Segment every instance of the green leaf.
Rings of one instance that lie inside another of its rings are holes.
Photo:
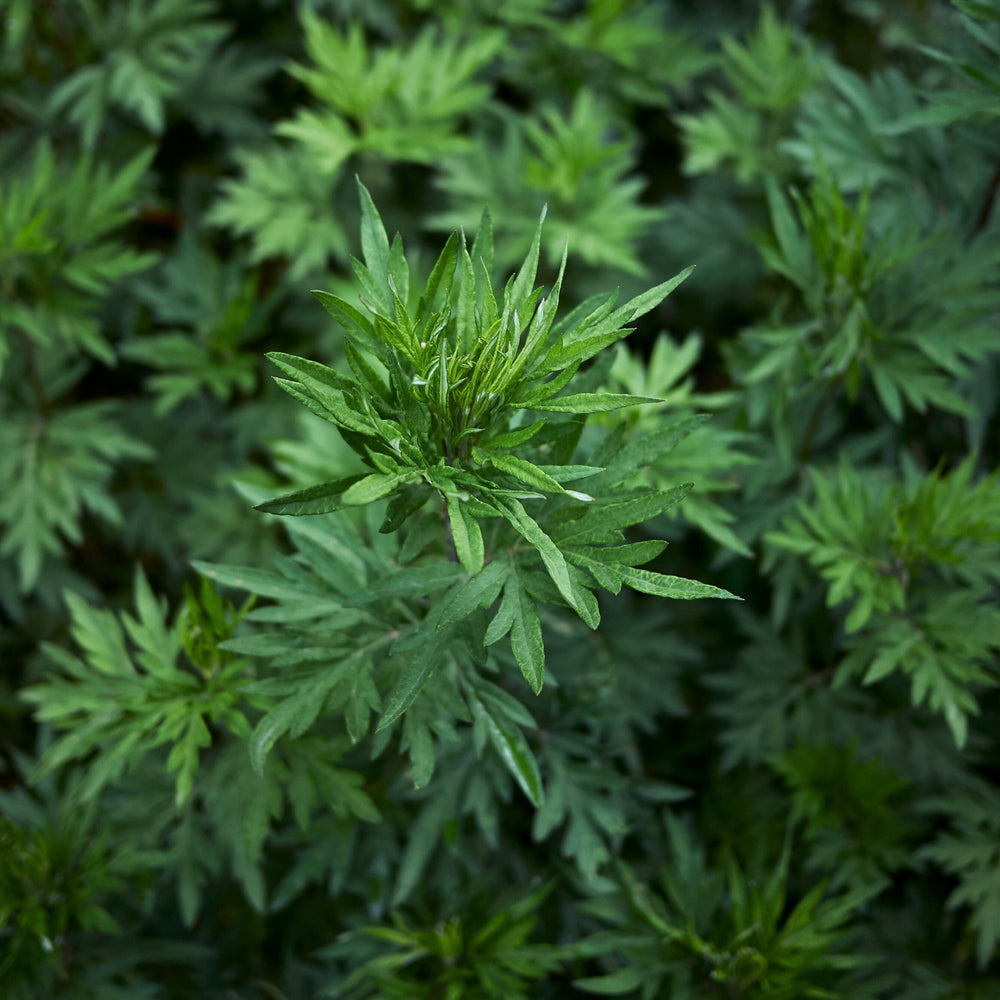
[[[386,706],[376,728],[376,732],[382,731],[393,724],[410,708],[433,673],[441,663],[449,636],[449,630],[443,630],[438,634],[432,622],[425,631],[424,642],[408,655],[395,684],[387,699]]]
[[[376,436],[376,432],[366,417],[361,417],[332,392],[324,391],[322,387],[309,386],[279,378],[273,379],[283,390],[303,404],[312,412],[324,420],[335,424],[339,427],[361,435],[372,437]]]
[[[315,361],[279,352],[269,352],[266,356],[274,364],[287,374],[299,379],[306,385],[311,381],[318,382],[338,391],[353,390],[356,386],[355,382],[334,369]]]
[[[546,569],[559,591],[573,609],[579,611],[576,595],[570,581],[569,573],[564,557],[552,540],[526,512],[518,500],[512,497],[503,497],[493,496],[493,503],[509,523],[539,552]]]
[[[505,473],[537,490],[553,493],[562,494],[566,492],[559,482],[550,475],[531,463],[514,455],[502,453],[484,452],[480,454],[477,450],[476,455],[483,458],[500,471]]]
[[[690,276],[695,269],[695,265],[691,265],[672,278],[638,295],[623,306],[620,311],[627,316],[626,322],[644,315],[657,306],[674,290]]]
[[[461,352],[468,353],[476,342],[478,331],[476,315],[476,282],[474,265],[465,246],[463,237],[459,250],[458,262],[459,266],[457,291],[453,312],[455,327],[455,342]],[[442,368],[446,363],[442,357]],[[446,347],[442,341],[442,350]]]
[[[518,665],[535,694],[541,691],[544,682],[545,652],[539,616],[534,600],[528,595],[517,569],[512,564],[504,584],[503,599],[485,637],[487,646],[497,641],[510,631],[511,647]]]
[[[489,448],[513,448],[525,443],[540,431],[546,425],[546,418],[541,418],[535,422],[508,432],[503,433],[488,439]]]
[[[191,565],[200,573],[218,583],[276,599],[315,600],[326,596],[322,587],[302,579],[292,579],[273,572],[261,570],[252,567],[234,566],[206,562],[199,560],[192,560]]]
[[[378,473],[366,476],[353,483],[341,496],[341,501],[344,506],[358,506],[368,504],[386,496],[402,483],[411,482],[417,475],[411,471],[389,474]]]
[[[360,480],[361,476],[353,476],[319,484],[254,505],[254,509],[267,513],[278,515],[303,515],[322,514],[341,509],[345,506],[341,498],[343,492]]]
[[[467,572],[473,575],[478,574],[483,567],[484,561],[484,544],[480,527],[474,516],[469,512],[460,498],[452,493],[446,497],[447,513],[455,549],[460,561]]]
[[[505,765],[536,809],[542,806],[544,799],[542,783],[537,763],[520,729],[493,712],[475,695],[469,695],[468,700],[475,719],[485,726],[491,742]]]
[[[364,258],[366,264],[380,285],[384,284],[390,271],[391,258],[389,241],[380,215],[368,190],[358,177],[356,178],[361,206],[361,241]]]
[[[527,254],[510,289],[508,302],[512,310],[522,310],[533,289],[538,265],[542,227],[547,211],[547,205],[541,213]]]
[[[633,993],[638,990],[647,982],[649,977],[645,970],[637,966],[628,966],[606,975],[582,978],[573,981],[573,986],[586,992],[604,995],[622,995]]]
[[[459,238],[457,233],[453,232],[446,242],[428,278],[417,315],[422,317],[423,312],[432,308],[439,289],[441,289],[444,298],[448,296],[452,282],[457,258]]]
[[[490,275],[493,269],[494,257],[494,235],[491,212],[488,205],[484,205],[471,252],[472,261],[481,260],[486,276]]]
[[[437,628],[441,629],[462,621],[480,607],[489,607],[496,599],[510,571],[510,564],[505,560],[494,560],[487,564],[475,575],[456,585],[443,601],[441,615]]]
[[[553,537],[560,546],[606,540],[613,540],[614,534],[624,528],[644,522],[669,510],[689,494],[694,484],[686,483],[667,490],[636,494],[621,500],[601,501],[582,509],[582,514],[556,527],[553,531]]]
[[[448,587],[463,575],[462,569],[455,563],[441,561],[417,566],[410,566],[388,573],[369,587],[358,591],[351,596],[351,603],[356,606],[361,606],[390,598],[423,596]]]
[[[610,411],[628,406],[647,403],[661,403],[666,400],[655,397],[638,396],[637,395],[606,393],[593,393],[573,394],[556,397],[540,402],[532,402],[529,409],[550,412],[592,413]]]
[[[614,569],[628,586],[635,590],[656,596],[678,599],[694,599],[707,597],[738,600],[742,599],[721,588],[688,579],[672,576],[668,576],[632,567],[616,566]]]

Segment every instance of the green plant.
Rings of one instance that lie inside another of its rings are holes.
[[[386,500],[379,533],[404,532],[400,542],[374,544],[371,519],[293,533],[304,559],[324,580],[320,588],[290,564],[281,575],[216,566],[201,568],[215,580],[283,600],[325,596],[328,615],[313,601],[319,640],[299,627],[228,644],[244,652],[280,655],[285,674],[254,688],[277,698],[255,728],[250,750],[258,770],[278,737],[308,730],[332,691],[354,688],[344,706],[348,731],[355,741],[367,733],[369,708],[383,711],[376,733],[398,721],[420,696],[429,716],[404,728],[418,786],[429,779],[434,763],[429,731],[450,732],[455,716],[480,726],[530,799],[539,805],[543,796],[537,767],[520,730],[527,713],[482,697],[475,662],[485,660],[484,650],[508,636],[514,659],[535,694],[544,685],[545,659],[539,604],[567,607],[594,629],[601,617],[593,591],[631,589],[667,598],[732,597],[719,588],[638,568],[662,552],[661,542],[627,543],[622,530],[669,509],[689,491],[690,483],[665,492],[630,487],[639,469],[686,437],[695,424],[686,418],[624,442],[623,427],[589,450],[583,462],[573,463],[586,414],[657,400],[620,393],[572,391],[581,365],[630,331],[623,325],[656,305],[684,278],[683,274],[619,307],[615,295],[595,297],[556,323],[561,275],[547,297],[534,285],[540,249],[540,222],[528,256],[498,299],[491,285],[492,228],[486,212],[471,251],[457,232],[448,240],[421,293],[411,292],[408,267],[399,235],[390,243],[370,195],[361,187],[363,263],[353,260],[365,313],[331,292],[315,294],[343,327],[350,374],[283,353],[270,358],[288,376],[277,383],[316,415],[334,424],[368,469],[257,504],[265,514],[320,515]],[[354,651],[331,668],[310,666],[323,646]],[[338,556],[326,542],[325,566],[313,562],[315,541],[332,530],[344,553]],[[308,670],[294,679],[287,672],[294,666]],[[430,608],[419,599],[438,594]],[[563,484],[586,485],[593,495]],[[489,620],[483,615],[503,596]]]
[[[253,1000],[632,997],[887,1000],[995,1000],[1000,994],[998,491],[1000,376],[1000,150],[998,1],[662,4],[659,0],[302,0],[0,0],[0,877],[0,993],[12,1000]]]

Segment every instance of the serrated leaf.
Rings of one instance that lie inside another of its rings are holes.
[[[598,501],[592,506],[583,509],[582,515],[557,526],[553,531],[553,538],[562,546],[586,543],[595,539],[606,540],[609,534],[656,517],[670,509],[682,500],[692,489],[693,483],[685,483],[667,490],[637,494],[620,500]]]

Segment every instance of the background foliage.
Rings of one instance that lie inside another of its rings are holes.
[[[992,1000],[1000,995],[1000,478],[1000,5],[994,0],[720,2],[399,0],[0,0],[0,982],[5,998],[534,998],[581,996]],[[449,405],[473,385],[503,401],[480,410],[485,429]],[[561,397],[543,379],[583,364]],[[550,353],[515,359],[536,333]],[[743,600],[670,600],[726,591]]]

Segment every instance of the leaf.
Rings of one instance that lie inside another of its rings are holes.
[[[441,561],[417,566],[410,566],[390,572],[368,587],[355,591],[350,597],[351,605],[361,606],[390,598],[401,598],[425,596],[448,587],[463,575],[462,569],[454,563]]]
[[[492,712],[475,695],[469,694],[468,700],[475,719],[485,726],[491,742],[505,765],[533,805],[540,809],[544,800],[543,788],[537,763],[520,729]]]
[[[358,177],[356,178],[361,206],[361,242],[365,263],[381,286],[386,283],[390,268],[390,244],[381,217],[368,190]]]
[[[342,493],[360,480],[361,476],[352,476],[319,484],[254,505],[254,509],[267,513],[278,515],[303,515],[322,514],[342,509],[345,505],[342,499]]]
[[[532,402],[529,409],[550,412],[586,413],[606,412],[637,404],[665,402],[660,398],[611,393],[582,393],[555,397],[541,402]]]
[[[528,441],[545,426],[546,418],[541,418],[535,422],[508,432],[503,433],[489,439],[488,444],[490,448],[514,448]]]
[[[424,632],[424,641],[408,656],[388,697],[385,708],[376,728],[376,732],[380,732],[393,724],[409,709],[435,670],[439,666],[451,632],[446,629],[438,633],[433,623],[429,623]]]
[[[446,242],[428,278],[418,311],[418,316],[422,317],[424,312],[432,308],[437,294],[440,288],[445,298],[450,290],[457,258],[459,237],[457,233],[453,232]]]
[[[622,995],[635,992],[647,982],[648,976],[640,966],[629,966],[605,975],[573,980],[573,986],[586,992],[604,995]]]
[[[322,419],[354,433],[370,437],[375,436],[375,431],[366,418],[362,418],[333,393],[310,387],[307,392],[300,383],[275,377],[275,383]]]
[[[667,490],[636,494],[619,500],[601,501],[582,509],[582,514],[554,528],[553,537],[561,547],[594,541],[612,540],[615,533],[624,528],[644,522],[669,510],[686,497],[693,487],[693,483],[685,483]]]
[[[509,632],[511,636],[511,647],[519,668],[535,694],[540,692],[544,683],[545,661],[545,652],[539,616],[534,601],[528,594],[516,566],[511,565],[504,584],[503,598],[496,615],[488,628],[485,641],[489,646]]]
[[[266,356],[274,364],[287,374],[299,379],[307,386],[311,381],[320,383],[338,391],[353,390],[356,386],[355,382],[334,369],[315,361],[279,352],[269,352]]]
[[[412,470],[400,473],[386,474],[379,473],[366,476],[353,483],[341,496],[341,501],[344,506],[358,506],[365,505],[386,496],[402,483],[411,482],[417,476]]]
[[[552,540],[526,512],[518,500],[512,497],[501,497],[493,496],[493,502],[508,522],[539,552],[546,569],[559,591],[573,609],[579,611],[576,595],[571,584],[568,570],[564,557]]]
[[[391,905],[398,906],[406,900],[416,888],[433,852],[437,846],[444,826],[458,813],[454,793],[444,788],[441,793],[428,799],[421,809],[408,831],[405,850],[400,863],[391,899]]]
[[[509,298],[507,303],[513,311],[524,311],[524,304],[529,297],[533,289],[538,265],[542,227],[547,211],[546,205],[541,213],[527,254],[510,289]]]
[[[493,270],[494,254],[494,235],[491,212],[488,205],[484,205],[471,252],[472,260],[481,260],[485,274],[489,276]]]
[[[507,474],[533,488],[541,491],[562,494],[566,492],[559,482],[550,475],[531,463],[514,455],[488,452],[482,454],[484,458],[498,470]]]
[[[446,497],[447,513],[456,553],[466,572],[472,575],[478,574],[483,567],[484,561],[484,545],[481,530],[477,520],[467,509],[460,498],[452,493]]]
[[[252,767],[258,775],[263,775],[267,757],[278,739],[286,733],[299,736],[312,726],[323,707],[328,689],[340,679],[336,671],[327,671],[327,678],[314,678],[311,683],[305,684],[295,696],[282,700],[262,717],[255,727],[247,743]]]
[[[632,438],[622,447],[615,447],[613,454],[605,457],[601,448],[592,458],[594,465],[606,465],[606,471],[594,480],[601,485],[619,481],[635,470],[651,466],[706,423],[711,418],[706,414],[700,414],[672,421],[644,435]]]
[[[372,324],[365,315],[349,303],[334,294],[320,290],[312,290],[311,293],[341,325],[347,333],[357,336],[363,343],[370,342],[373,336]]]
[[[644,315],[661,303],[665,298],[691,275],[695,269],[695,265],[691,265],[672,278],[638,295],[621,307],[621,313],[628,316],[626,322]]]
[[[742,600],[724,589],[692,580],[673,576],[668,576],[632,567],[616,566],[614,571],[633,589],[656,596],[678,599],[696,599],[705,597]]]
[[[279,574],[250,567],[234,566],[206,562],[199,560],[192,560],[191,565],[201,574],[221,584],[245,590],[263,596],[279,599],[301,600],[323,598],[327,596],[322,588],[304,580],[293,580]]]

